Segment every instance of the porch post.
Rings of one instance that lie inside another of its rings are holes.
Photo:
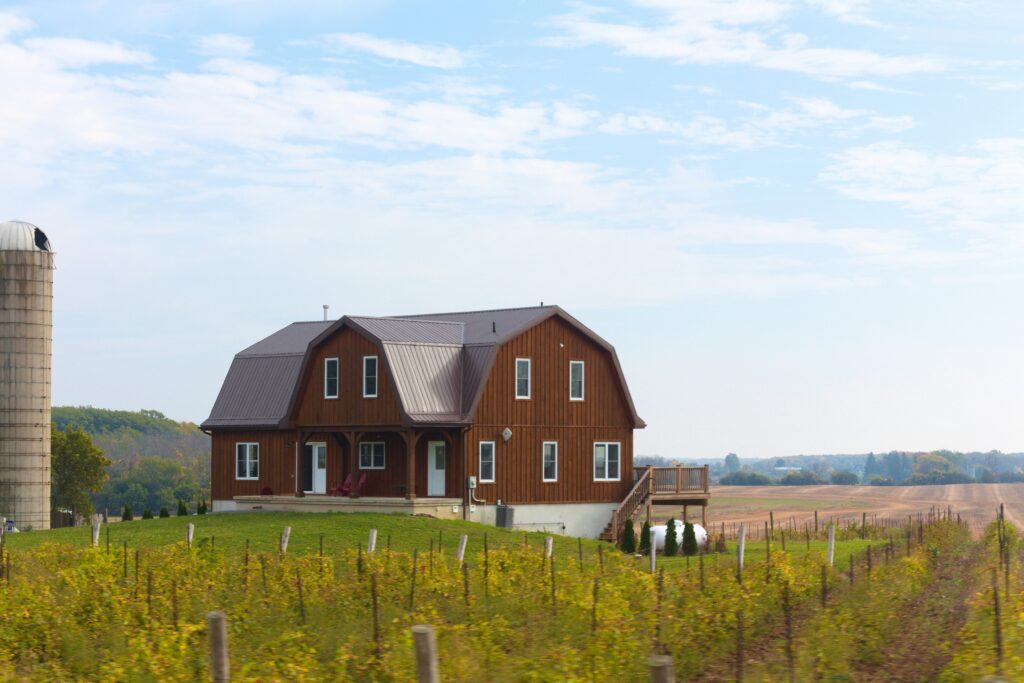
[[[294,496],[299,497],[304,497],[304,492],[302,486],[302,482],[304,478],[305,467],[309,464],[305,462],[305,446],[312,433],[300,431],[298,434],[298,441],[296,451],[295,486]]]
[[[701,508],[702,526],[707,530],[706,505],[702,505]]]
[[[351,486],[348,495],[351,498],[359,498],[358,482],[359,477],[357,465],[358,449],[358,444],[362,436],[362,432],[349,432],[344,432],[345,437],[349,445],[347,457],[348,463],[348,470],[351,477]]]
[[[414,501],[416,497],[415,490],[416,475],[415,470],[415,463],[416,445],[422,433],[409,430],[400,432],[406,444],[407,450],[407,474],[406,499]]]

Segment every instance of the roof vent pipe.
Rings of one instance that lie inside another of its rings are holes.
[[[323,312],[323,320],[326,321],[328,320],[328,311],[330,306],[326,304],[322,304]]]

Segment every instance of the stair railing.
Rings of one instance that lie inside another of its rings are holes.
[[[645,502],[651,492],[652,478],[651,474],[654,469],[647,467],[639,477],[635,485],[612,514],[612,532],[613,542],[618,543],[621,534],[622,526],[627,518],[631,518],[639,507]]]

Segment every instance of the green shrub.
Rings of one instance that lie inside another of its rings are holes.
[[[683,529],[683,538],[682,547],[683,555],[688,556],[692,556],[697,554],[699,550],[696,538],[693,524],[689,522],[686,522]]]
[[[628,519],[624,522],[622,535],[620,541],[620,546],[623,552],[631,554],[635,553],[636,549],[636,544],[634,524],[632,519]]]
[[[147,519],[153,519],[153,515],[151,511],[147,508],[143,510],[142,519],[146,520]]]
[[[650,523],[646,519],[642,527],[638,550],[642,554],[647,554],[650,550]]]
[[[131,508],[129,505],[125,504],[123,508],[122,515],[122,521],[133,521],[133,516]]]
[[[831,474],[830,480],[833,485],[855,485],[859,484],[859,478],[855,473],[843,470],[836,471]]]
[[[728,474],[720,478],[719,483],[723,485],[748,486],[762,486],[771,485],[775,483],[773,479],[763,474],[747,470],[740,471]]]
[[[207,511],[207,508],[205,500],[201,500],[197,507],[197,515],[205,515]]]
[[[178,501],[177,516],[188,516],[188,509],[184,502],[179,499]]]
[[[673,517],[667,521],[664,551],[665,556],[673,556],[678,555],[679,549],[679,545],[676,533],[676,523]]]
[[[159,517],[162,518],[169,518],[170,514],[166,507],[161,507],[160,511],[159,512]]]

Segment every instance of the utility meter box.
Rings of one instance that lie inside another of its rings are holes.
[[[472,475],[468,477],[468,488],[472,490],[477,488],[477,477]]]

